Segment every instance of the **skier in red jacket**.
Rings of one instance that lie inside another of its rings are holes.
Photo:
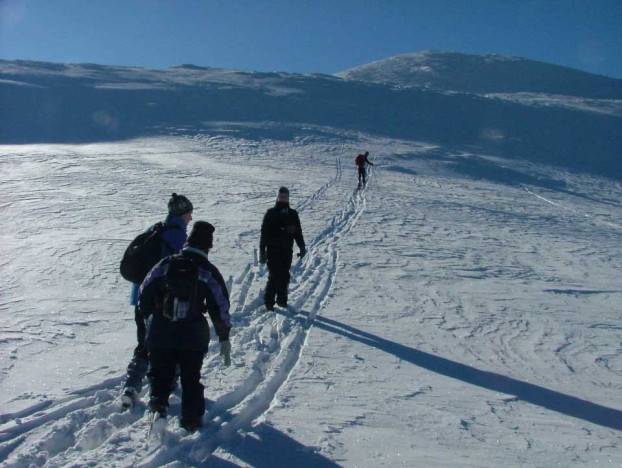
[[[373,165],[368,159],[369,152],[366,151],[364,154],[360,154],[355,158],[355,162],[358,168],[358,184],[359,188],[366,183],[366,164]]]

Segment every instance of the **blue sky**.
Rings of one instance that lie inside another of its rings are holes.
[[[473,53],[494,53],[526,57],[622,78],[622,0],[289,0],[0,0],[0,58],[127,65],[161,68],[184,63],[245,70],[334,73],[358,65],[401,53],[431,49]]]

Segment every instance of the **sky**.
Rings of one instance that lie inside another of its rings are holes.
[[[545,61],[622,79],[622,0],[258,0],[0,0],[0,59],[22,59],[70,63],[91,63],[159,68],[187,64],[244,70],[331,74],[394,55],[429,50],[438,50],[480,54],[494,53]]]

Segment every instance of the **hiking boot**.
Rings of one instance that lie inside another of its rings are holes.
[[[201,419],[193,420],[195,419],[191,420],[183,420],[180,422],[180,426],[184,429],[191,433],[195,432],[202,427],[202,423]]]
[[[127,387],[121,397],[121,401],[122,409],[128,409],[133,408],[138,398],[138,392],[133,388]]]

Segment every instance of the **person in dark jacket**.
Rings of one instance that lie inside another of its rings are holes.
[[[369,152],[366,151],[364,154],[360,154],[355,158],[355,162],[357,166],[358,170],[358,184],[359,188],[366,183],[366,164],[373,166],[373,163],[368,160]]]
[[[220,342],[220,350],[226,365],[230,365],[230,351],[229,334],[231,326],[229,311],[229,298],[226,285],[220,272],[208,259],[208,251],[212,247],[214,227],[209,223],[198,220],[194,225],[186,246],[181,253],[161,260],[149,273],[140,288],[139,307],[148,320],[146,344],[149,352],[150,410],[157,417],[166,417],[169,397],[175,377],[175,368],[179,365],[182,394],[181,415],[181,426],[190,431],[194,431],[201,426],[205,405],[203,392],[204,388],[200,381],[203,358],[208,349],[210,332],[205,313],[209,314]]]
[[[130,302],[134,307],[134,314],[137,331],[137,345],[134,350],[132,358],[127,368],[126,380],[121,398],[122,406],[126,408],[133,406],[141,389],[148,367],[148,358],[145,343],[146,325],[144,316],[137,306],[138,300],[139,284],[132,283]],[[187,238],[187,226],[192,219],[193,206],[187,197],[173,193],[168,203],[168,215],[165,221],[165,229],[162,234],[160,259],[179,252],[182,248]]]
[[[267,263],[269,274],[264,297],[265,306],[269,310],[274,310],[275,301],[281,307],[287,307],[288,295],[288,289],[293,253],[293,246],[294,240],[299,248],[299,257],[305,257],[306,249],[298,213],[289,206],[289,190],[285,187],[281,187],[278,192],[275,206],[267,210],[262,222],[260,244],[260,262],[263,264]]]

